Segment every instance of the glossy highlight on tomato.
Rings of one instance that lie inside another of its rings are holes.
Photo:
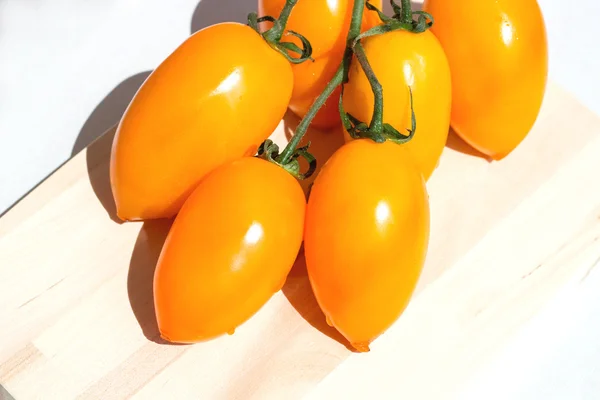
[[[383,122],[391,124],[397,130],[404,133],[411,127],[411,112],[409,86],[412,90],[414,111],[416,116],[417,128],[414,136],[405,146],[410,151],[427,181],[437,166],[446,143],[450,122],[451,100],[451,82],[450,71],[446,57],[440,44],[431,32],[415,33],[399,30],[363,39],[363,45],[370,64],[383,88]],[[370,84],[360,64],[354,58],[349,73],[349,82],[345,87],[343,101],[345,111],[364,122],[369,123],[373,112],[374,98]]]
[[[303,35],[309,40],[313,49],[312,55],[314,62],[309,61],[292,66],[294,74],[294,88],[289,107],[299,118],[304,116],[314,101],[334,75],[343,58],[346,45],[346,38],[352,16],[353,0],[304,0],[298,2],[294,8],[288,21],[287,28]],[[330,97],[326,104],[317,114],[312,122],[313,126],[324,129],[329,129],[341,124],[338,109],[338,100],[341,92],[338,88]],[[269,15],[278,16],[285,4],[286,0],[258,0],[259,16]],[[369,11],[365,8],[362,24],[362,31],[376,25],[379,21],[376,13]],[[375,0],[370,3],[381,9],[381,0]],[[293,40],[299,45],[299,41]]]
[[[545,24],[537,0],[513,0],[493,1],[467,0],[461,1],[427,0],[423,8],[434,16],[435,21],[432,30],[440,41],[447,55],[452,75],[453,90],[451,123],[456,133],[473,147],[496,160],[503,158],[519,145],[531,129],[538,115],[545,92],[548,67],[548,54]]]
[[[119,218],[126,220],[154,219],[174,216],[201,179],[216,167],[245,155],[254,155],[260,143],[271,134],[285,114],[293,86],[293,75],[289,62],[250,27],[235,23],[224,23],[208,27],[192,35],[167,58],[149,77],[138,91],[120,122],[113,145],[111,159],[111,184]]]
[[[297,256],[302,240],[306,202],[302,189],[296,179],[282,168],[262,159],[246,157],[224,165],[211,172],[200,184],[183,206],[170,231],[159,259],[154,279],[155,306],[158,325],[162,337],[170,342],[190,343],[209,339],[233,331],[262,307],[282,286]]]
[[[304,240],[304,247],[309,278],[317,300],[328,320],[358,351],[368,351],[370,343],[391,326],[407,306],[423,267],[429,238],[429,212],[428,197],[423,177],[408,151],[403,146],[388,141],[379,144],[367,139],[358,139],[342,146],[323,167],[313,186],[307,207]]]

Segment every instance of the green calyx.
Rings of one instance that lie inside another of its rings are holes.
[[[412,89],[408,87],[409,91],[411,111],[411,128],[407,129],[408,134],[404,135],[391,125],[383,122],[383,88],[369,62],[361,40],[371,36],[379,35],[398,30],[403,30],[417,34],[425,31],[433,25],[433,19],[431,15],[421,11],[413,12],[410,0],[402,0],[401,5],[396,4],[395,0],[390,0],[394,13],[393,17],[388,17],[367,0],[366,6],[369,10],[377,12],[383,24],[370,29],[354,37],[349,45],[366,76],[370,84],[374,97],[374,110],[369,124],[359,120],[350,114],[345,112],[341,98],[339,102],[339,112],[345,128],[352,138],[368,138],[379,143],[389,140],[398,144],[404,144],[411,140],[416,132],[416,119],[413,104]]]
[[[350,136],[355,139],[364,138],[370,139],[378,143],[382,143],[389,140],[397,144],[404,144],[410,141],[416,132],[416,119],[413,104],[413,100],[412,91],[409,86],[409,92],[411,111],[411,128],[407,129],[408,133],[407,135],[402,134],[391,125],[387,123],[381,123],[381,125],[372,124],[370,126],[344,111],[342,97],[340,95],[339,106],[340,113],[344,127]]]
[[[364,32],[356,37],[353,44],[354,45],[364,38],[378,35],[397,30],[403,30],[417,34],[422,33],[433,26],[434,20],[432,15],[423,11],[412,11],[410,0],[402,0],[399,6],[394,0],[390,0],[394,15],[389,17],[376,7],[371,4],[369,0],[366,1],[366,6],[369,10],[377,13],[383,24],[379,25]]]
[[[262,158],[279,166],[291,174],[298,179],[303,180],[311,176],[316,169],[317,163],[316,158],[307,151],[311,143],[309,143],[305,146],[296,148],[289,160],[283,160],[279,151],[279,146],[271,140],[267,139],[259,147],[257,155]],[[304,158],[307,162],[309,166],[307,171],[303,173],[300,170],[299,158]]]
[[[298,64],[308,60],[315,61],[311,58],[312,52],[312,48],[309,41],[305,37],[298,33],[290,30],[286,30],[287,21],[292,10],[298,0],[287,0],[285,5],[278,19],[271,16],[258,17],[257,13],[250,13],[248,16],[248,25],[258,33],[268,42],[270,46],[284,56],[290,62],[294,64]],[[302,48],[292,42],[281,41],[284,36],[293,36],[298,38],[302,44]],[[263,22],[270,22],[274,25],[265,32],[260,32],[259,24]],[[289,53],[294,53],[299,56],[293,56]]]

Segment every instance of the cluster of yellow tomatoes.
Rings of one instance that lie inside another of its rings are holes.
[[[407,305],[423,267],[429,236],[429,209],[426,182],[437,165],[451,127],[468,143],[494,160],[506,156],[524,139],[537,117],[544,94],[547,71],[547,46],[543,19],[536,0],[426,0],[423,11],[411,11],[409,1],[393,2],[393,17],[380,15],[382,0],[258,0],[254,24],[223,23],[207,27],[188,38],[149,77],[130,104],[119,126],[111,155],[111,183],[119,217],[125,221],[176,217],[161,254],[153,281],[157,319],[162,338],[174,342],[195,342],[230,333],[259,310],[283,284],[303,244],[311,286],[329,324],[339,330],[357,350],[363,351],[400,316]],[[309,196],[298,183],[298,157],[306,156],[307,149],[287,148],[281,152],[266,140],[289,109],[303,119],[296,134],[301,136],[307,125],[330,131],[327,135],[345,135],[347,141],[327,160],[321,160]],[[381,133],[390,128],[410,132],[402,144]],[[297,64],[289,55],[303,53],[309,60]],[[385,25],[375,36],[367,33]]]

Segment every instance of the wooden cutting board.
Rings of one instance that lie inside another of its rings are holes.
[[[281,292],[277,293],[259,313],[229,336],[196,345],[170,345],[159,340],[152,300],[152,277],[156,261],[169,226],[169,221],[121,224],[116,222],[108,178],[109,149],[115,131],[109,132],[65,164],[0,219],[0,385],[17,399],[120,399],[127,398],[212,399],[377,398],[436,398],[456,392],[502,349],[503,345],[564,286],[585,278],[600,259],[600,120],[558,87],[550,85],[537,125],[521,146],[502,162],[488,162],[452,135],[439,167],[429,184],[432,213],[432,233],[427,264],[413,301],[401,319],[373,344],[370,354],[351,353],[339,335],[327,326],[311,292],[301,256]],[[284,122],[273,135],[279,141],[285,140]]]

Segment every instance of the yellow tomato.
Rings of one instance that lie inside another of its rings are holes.
[[[328,320],[358,351],[368,351],[370,343],[393,324],[405,309],[414,290],[425,260],[429,234],[429,205],[424,179],[404,146],[387,141],[380,144],[368,139],[359,139],[344,145],[326,163],[315,180],[308,203],[304,235],[305,257],[310,280],[317,300]]]
[[[134,220],[173,217],[187,198],[203,177],[216,167],[245,155],[253,155],[259,146],[276,128],[286,111],[293,87],[293,75],[289,62],[250,27],[235,23],[223,23],[206,28],[192,35],[178,48],[149,76],[132,101],[119,124],[112,150],[111,163],[111,183],[119,218],[126,220]]]
[[[545,25],[537,0],[507,0],[497,1],[463,0],[459,1],[427,0],[423,8],[434,16],[435,21],[432,30],[440,41],[447,55],[452,75],[453,90],[451,123],[455,131],[467,142],[481,152],[497,160],[509,154],[525,137],[533,126],[539,112],[545,92],[548,67],[548,52]]]
[[[176,218],[160,256],[154,278],[154,293],[158,326],[162,337],[172,342],[189,343],[208,339],[231,332],[260,309],[282,286],[297,256],[302,240],[306,202],[298,181],[285,170],[265,160],[249,157],[239,159],[216,169],[205,178],[189,198]]]
[[[409,86],[412,91],[417,127],[414,137],[405,145],[414,158],[425,179],[429,178],[437,165],[445,145],[449,128],[451,104],[451,82],[449,66],[440,43],[431,32],[415,33],[399,30],[363,39],[363,45],[370,64],[383,88],[384,107],[383,112],[383,121],[390,124],[403,134],[411,127],[411,116]],[[374,98],[370,84],[358,61],[353,59],[349,75],[349,81],[344,90],[343,101],[345,111],[364,122],[369,123],[373,112]]]

